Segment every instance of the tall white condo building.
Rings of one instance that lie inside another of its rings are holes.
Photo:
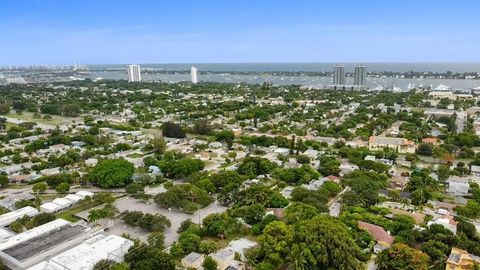
[[[141,77],[140,66],[138,65],[129,65],[127,66],[128,82],[141,82]]]
[[[333,85],[336,86],[344,86],[346,83],[345,76],[346,78],[345,67],[346,66],[337,65],[335,67],[334,65],[333,80]]]
[[[198,69],[196,67],[192,66],[191,69],[191,83],[196,84],[198,81],[197,72],[198,74]]]
[[[366,82],[367,74],[366,67],[361,65],[355,67],[354,78],[354,86],[358,88],[362,88],[366,87]]]

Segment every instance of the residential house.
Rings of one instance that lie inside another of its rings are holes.
[[[243,270],[245,269],[245,265],[241,262],[235,260],[235,253],[232,251],[228,249],[222,249],[209,255],[217,262],[218,268],[219,269],[231,269],[239,270]]]
[[[434,224],[442,225],[442,226],[456,234],[457,230],[457,226],[458,222],[455,220],[453,216],[446,214],[448,215],[442,215],[429,221],[426,226],[430,226]]]
[[[316,160],[319,155],[319,151],[313,149],[309,149],[307,150],[302,154],[307,156],[312,160]]]
[[[191,253],[184,257],[181,261],[181,265],[186,268],[188,269],[193,268],[193,269],[197,269],[201,267],[205,258],[206,257],[202,254],[197,253],[195,252],[191,252]]]
[[[15,204],[16,202],[24,200],[34,200],[35,198],[36,197],[27,192],[23,192],[25,193],[19,193],[14,195],[16,196],[10,196],[0,200],[0,206],[10,210],[11,211],[15,210],[16,209]]]
[[[471,175],[480,177],[480,166],[474,165],[473,165],[470,167]]]
[[[478,256],[473,255],[464,250],[454,247],[453,247],[449,256],[446,262],[446,270],[458,270],[473,269],[474,265],[480,265],[480,257]]]
[[[14,164],[9,166],[1,167],[0,169],[0,173],[6,173],[7,175],[11,175],[20,174],[23,170],[27,170],[31,169],[33,165],[35,165],[34,163],[30,162],[27,162],[19,164]]]
[[[464,196],[468,194],[469,190],[469,183],[467,178],[463,178],[458,176],[452,176],[447,180],[448,186],[447,192],[455,195],[456,196]]]
[[[441,140],[439,138],[433,137],[427,137],[429,138],[424,138],[422,139],[422,143],[427,144],[437,145],[440,144]]]
[[[390,247],[393,243],[394,242],[394,238],[386,231],[381,227],[376,225],[361,221],[358,221],[358,224],[359,228],[368,231],[377,242],[377,244],[374,248],[374,252],[377,253]]]
[[[322,180],[327,181],[335,182],[335,183],[339,184],[341,180],[341,178],[337,176],[333,175],[328,175],[330,176],[327,176],[323,178],[322,179]]]

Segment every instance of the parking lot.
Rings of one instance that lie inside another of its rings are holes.
[[[141,201],[128,197],[124,197],[117,200],[114,204],[120,212],[127,211],[140,211],[146,213],[157,214],[161,214],[167,217],[171,222],[172,226],[165,230],[165,245],[168,246],[178,239],[178,235],[177,231],[183,221],[190,219],[195,223],[200,224],[202,219],[208,215],[214,213],[220,213],[226,211],[227,207],[222,206],[214,203],[198,211],[192,215],[174,210],[170,210],[159,207],[154,203],[147,204]],[[120,235],[125,232],[142,240],[146,240],[148,233],[144,230],[126,225],[120,220],[116,220],[113,226],[109,228],[108,232],[114,234]]]

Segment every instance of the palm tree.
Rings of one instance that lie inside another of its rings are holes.
[[[306,247],[304,243],[303,243],[299,245],[295,244],[293,245],[290,253],[286,260],[287,260],[287,266],[288,270],[304,270],[313,269],[311,265],[310,264],[311,260],[315,260],[309,249]]]
[[[380,270],[388,270],[389,268],[389,266],[387,260],[387,254],[384,252],[382,252],[378,254],[376,260],[375,258],[375,262],[377,265],[377,269]]]
[[[116,207],[111,204],[106,204],[103,208],[99,209],[94,209],[89,212],[88,221],[90,222],[94,222],[103,219],[109,219],[109,220],[113,219],[118,211]]]

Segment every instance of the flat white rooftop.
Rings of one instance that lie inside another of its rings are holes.
[[[52,202],[48,202],[43,204],[40,206],[41,211],[48,213],[49,213],[55,212],[63,208],[59,205]]]
[[[32,217],[38,214],[38,210],[33,207],[29,206],[18,209],[17,210],[6,213],[2,215],[0,215],[0,226],[7,226],[18,219],[21,218],[26,215]]]
[[[72,201],[69,200],[64,198],[57,198],[53,200],[52,203],[54,203],[62,207],[68,207],[73,204]]]
[[[81,244],[50,259],[28,268],[28,270],[52,270],[75,269],[81,269],[83,270],[92,269],[97,262],[103,259],[110,259],[118,262],[123,261],[123,257],[127,253],[129,248],[134,245],[132,241],[116,235],[112,235],[106,236],[102,235],[98,235],[85,241]]]
[[[0,251],[7,249],[16,245],[22,243],[31,239],[49,232],[61,227],[62,227],[67,225],[71,223],[63,219],[57,219],[47,223],[16,235],[11,237],[0,243]]]
[[[0,227],[0,241],[2,241],[14,235],[15,234],[6,229]]]
[[[70,194],[64,197],[64,199],[66,199],[75,203],[81,201],[84,197],[74,194]]]
[[[95,194],[92,192],[84,190],[79,190],[81,191],[76,192],[76,196],[77,195],[84,197],[89,196],[91,197]]]

